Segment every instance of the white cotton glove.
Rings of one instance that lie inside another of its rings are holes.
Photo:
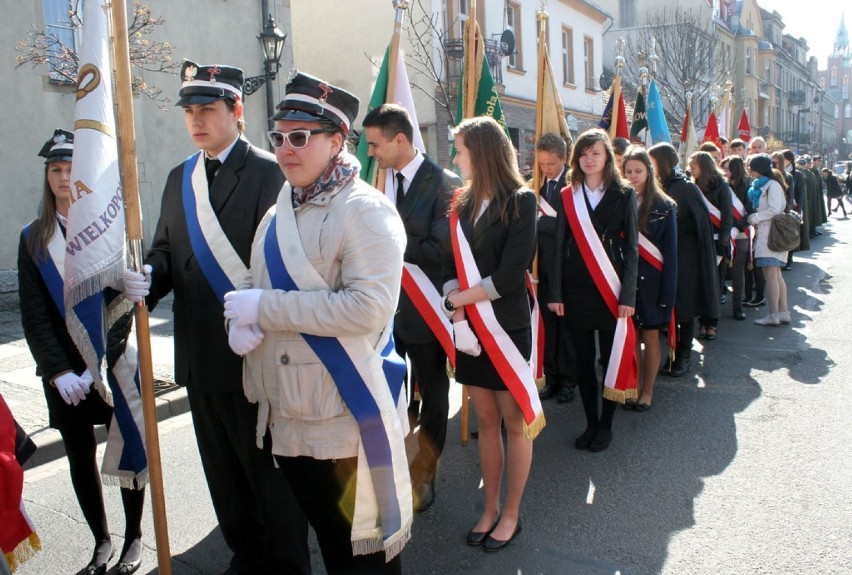
[[[63,399],[67,404],[76,406],[86,398],[86,394],[91,386],[91,375],[89,375],[88,383],[79,376],[72,372],[68,372],[54,378],[53,382]]]
[[[237,355],[244,356],[259,346],[264,338],[264,334],[259,325],[255,323],[245,326],[238,325],[232,321],[229,326],[228,342],[230,347]]]
[[[124,293],[125,297],[134,302],[142,302],[149,293],[151,285],[151,276],[152,268],[148,263],[142,266],[144,274],[128,268],[125,272],[124,281]]]
[[[472,356],[476,357],[480,355],[481,351],[480,343],[470,328],[468,321],[464,320],[453,323],[455,346],[457,350]]]
[[[245,326],[258,323],[259,305],[260,300],[263,290],[259,289],[245,289],[247,290],[232,291],[225,294],[224,299],[224,317],[241,326]]]

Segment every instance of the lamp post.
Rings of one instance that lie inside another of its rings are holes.
[[[797,112],[796,119],[797,117],[797,131],[796,138],[797,148],[796,153],[801,155],[801,114],[811,112],[811,108],[800,108]]]
[[[267,18],[262,31],[257,37],[260,44],[264,59],[264,75],[245,78],[244,85],[244,91],[247,96],[252,94],[265,84],[266,88],[267,119],[273,115],[274,107],[274,96],[271,81],[275,79],[280,63],[286,36],[276,25],[274,19],[271,14],[267,14]],[[268,120],[268,128],[272,130],[272,122]]]

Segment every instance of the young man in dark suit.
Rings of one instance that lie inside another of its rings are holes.
[[[182,67],[179,105],[183,108],[187,130],[200,152],[170,171],[163,195],[160,218],[146,262],[147,278],[131,270],[126,277],[126,295],[139,302],[144,296],[152,309],[170,290],[174,290],[175,352],[175,378],[178,385],[186,386],[202,464],[221,531],[233,555],[227,574],[311,573],[307,542],[307,523],[283,475],[274,468],[268,440],[260,450],[255,442],[257,409],[246,400],[242,386],[242,359],[231,351],[222,321],[224,292],[235,289],[227,284],[241,280],[249,265],[251,246],[256,227],[275,200],[283,184],[283,176],[274,156],[251,145],[243,136],[243,71],[227,66],[206,66],[187,61]]]
[[[439,297],[441,286],[441,262],[443,246],[449,239],[448,211],[453,189],[462,185],[460,178],[451,172],[444,170],[413,146],[413,126],[408,112],[399,105],[386,104],[370,111],[363,120],[364,135],[369,145],[369,155],[376,159],[378,169],[392,169],[393,177],[394,200],[405,227],[408,242],[403,261],[419,267],[435,289],[435,297]],[[412,370],[410,381],[417,383],[421,395],[419,450],[411,466],[415,511],[423,511],[434,502],[434,485],[437,462],[445,442],[449,403],[449,382],[446,370],[447,354],[407,293],[403,285],[394,326],[394,335],[397,351],[410,359]]]
[[[555,245],[556,210],[560,201],[562,188],[566,187],[568,150],[566,141],[557,134],[544,134],[536,144],[538,164],[543,176],[543,183],[539,191],[540,214],[537,222],[539,294],[548,294],[551,275],[548,268],[553,264]],[[560,404],[573,401],[577,383],[575,369],[574,346],[564,317],[559,317],[545,306],[540,306],[544,323],[545,335],[544,367],[545,385],[539,392],[540,399],[546,400],[555,396]]]

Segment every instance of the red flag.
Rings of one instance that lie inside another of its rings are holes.
[[[751,138],[751,130],[749,121],[748,116],[744,108],[737,127],[738,137],[740,139],[747,143]]]
[[[617,138],[621,137],[630,140],[630,135],[627,122],[625,102],[624,103],[623,93],[619,92],[618,108],[618,112],[615,137]]]
[[[707,142],[713,142],[721,151],[722,147],[719,133],[718,124],[715,113],[711,112],[709,116],[702,141],[702,143]]]

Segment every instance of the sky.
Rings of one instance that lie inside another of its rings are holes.
[[[827,59],[833,49],[834,42],[839,26],[842,12],[844,13],[847,30],[852,22],[852,3],[847,3],[840,0],[809,0],[804,2],[800,0],[758,0],[758,5],[762,8],[769,11],[777,11],[782,17],[785,26],[784,33],[797,37],[802,37],[807,40],[809,48],[809,56],[817,57],[820,70],[827,68]]]

